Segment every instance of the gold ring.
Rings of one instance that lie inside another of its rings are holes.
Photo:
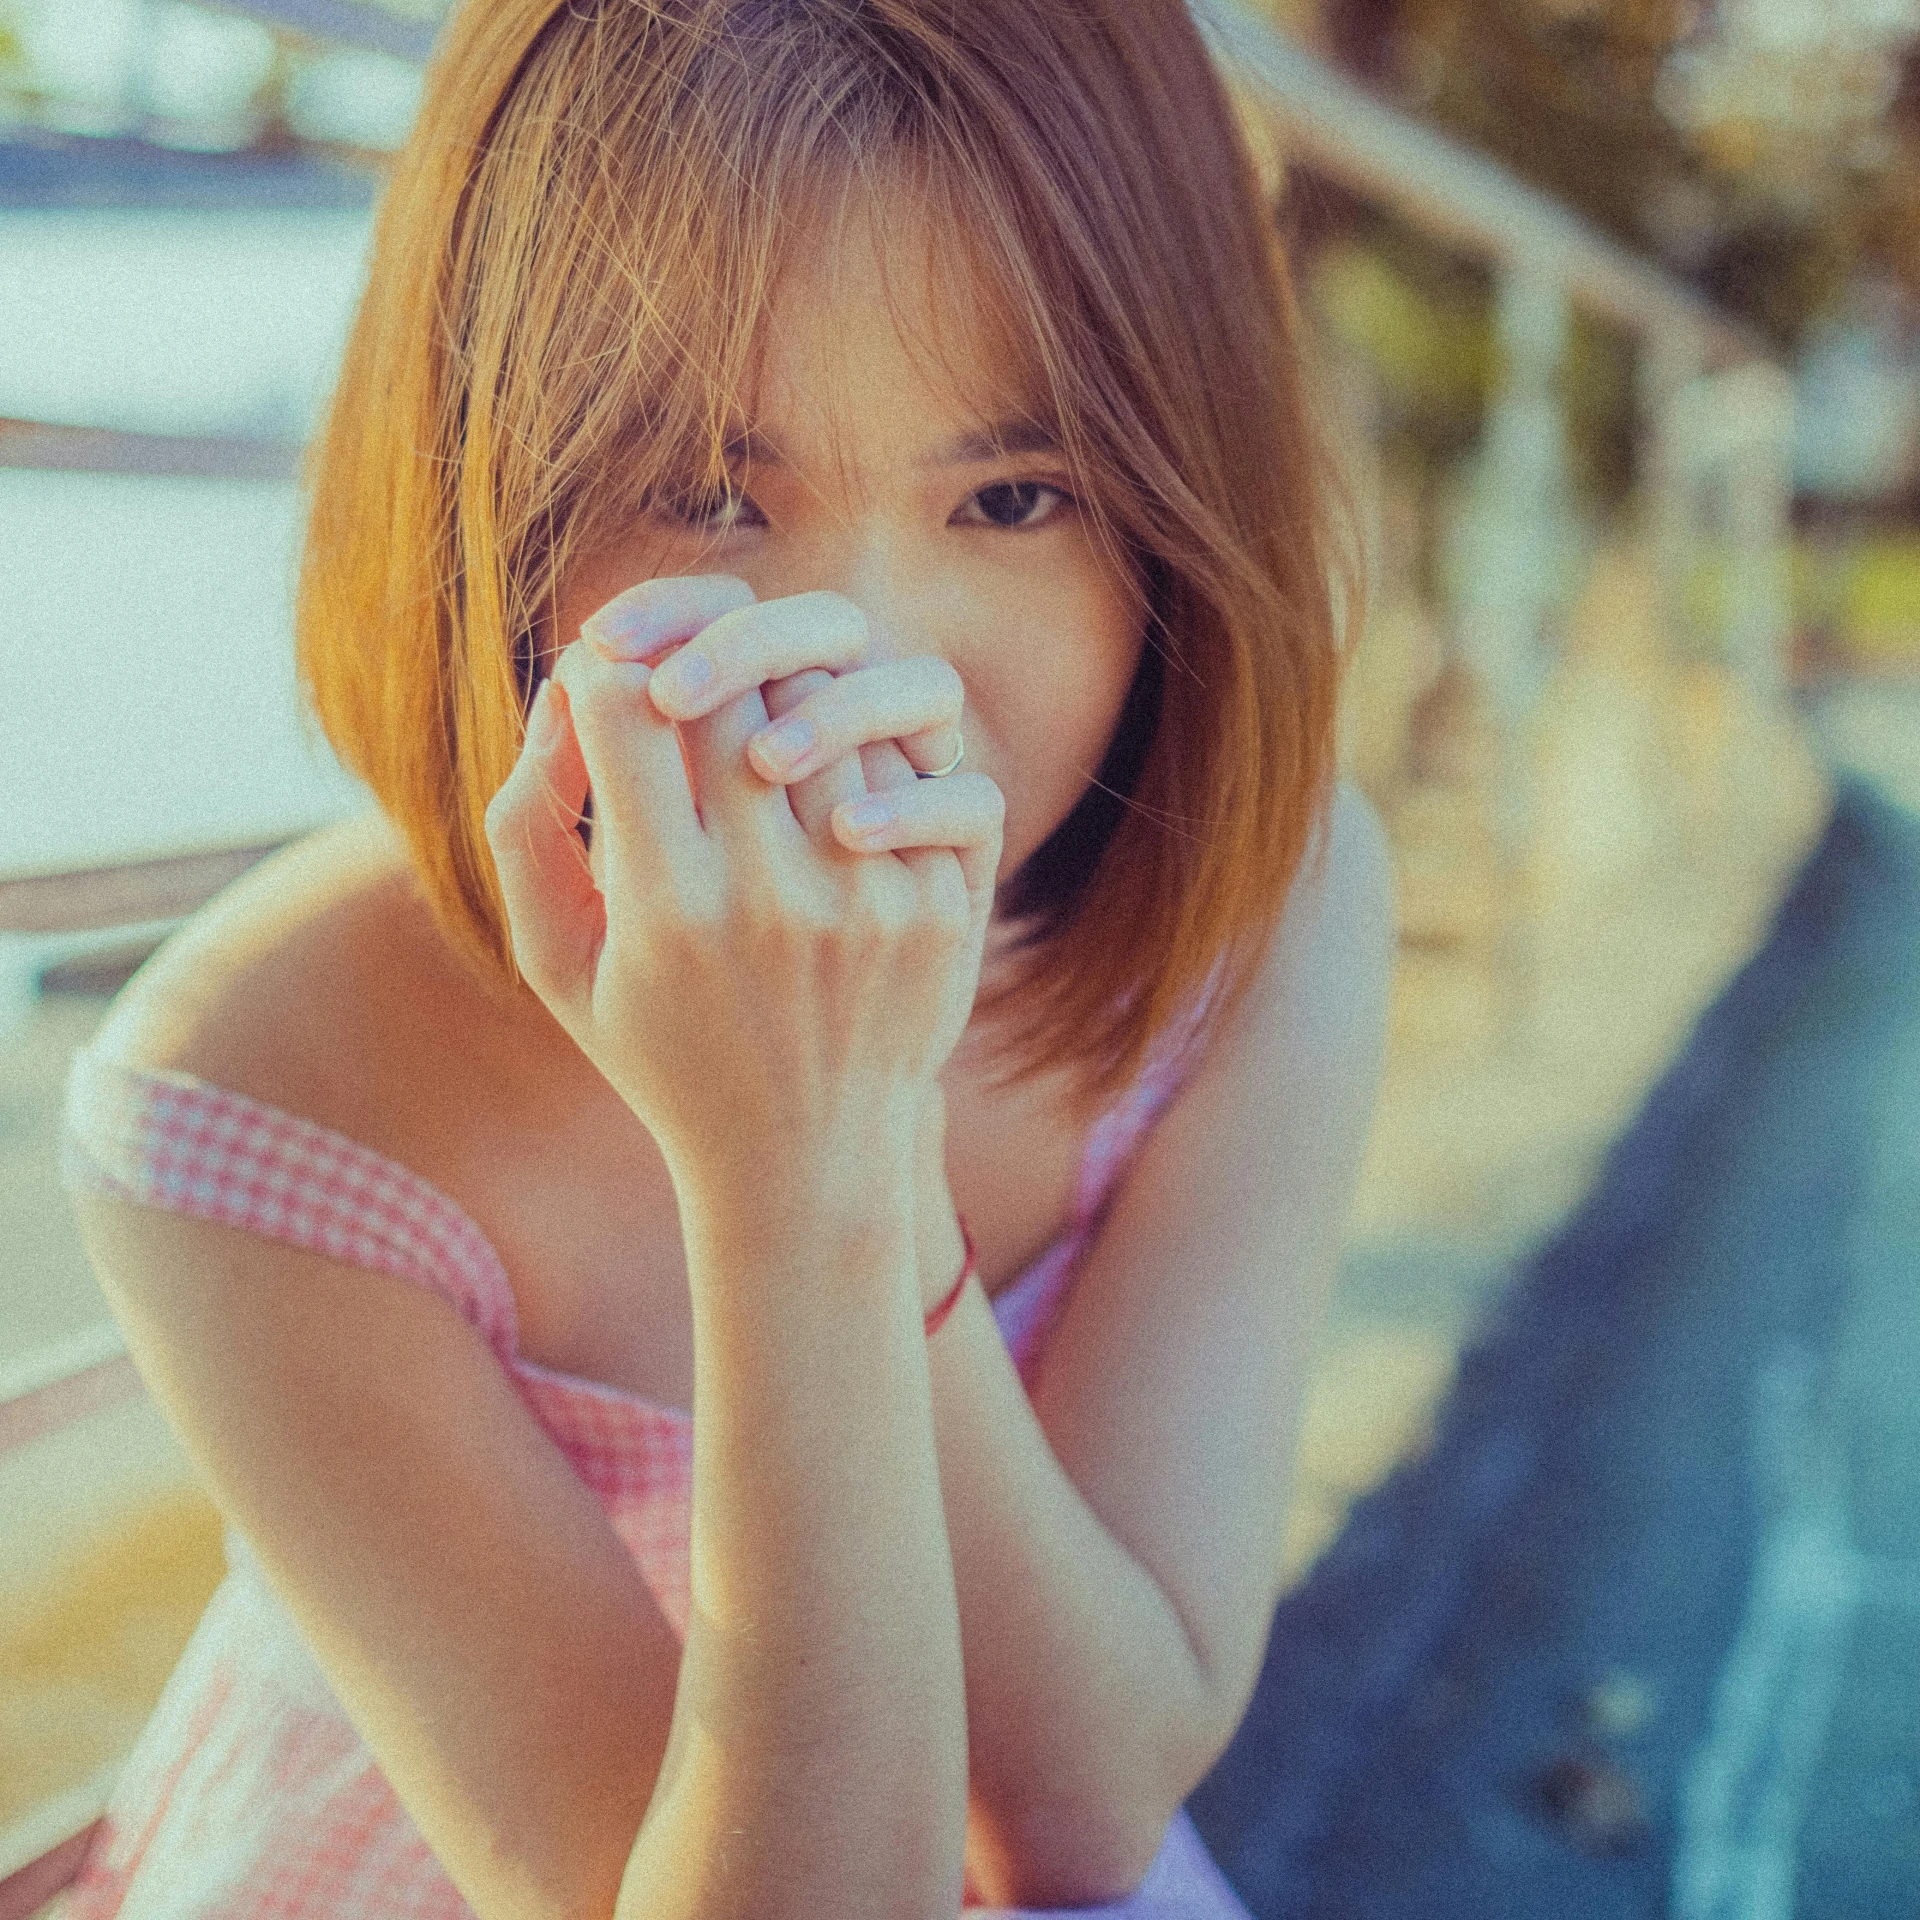
[[[951,773],[961,764],[965,751],[963,737],[958,750],[953,758],[946,766],[934,771],[921,771],[916,769],[917,778],[925,780],[941,778]]]

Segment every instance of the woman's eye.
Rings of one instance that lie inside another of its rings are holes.
[[[655,498],[655,509],[678,525],[713,534],[721,534],[764,523],[748,495],[738,491],[718,492],[691,487],[664,488]],[[989,524],[1009,530],[1027,530],[1048,524],[1059,516],[1059,503],[1071,504],[1071,497],[1062,488],[1041,481],[998,482],[971,495],[968,505],[977,505]],[[1036,516],[1036,510],[1049,496],[1052,504]]]
[[[720,493],[686,489],[668,489],[656,497],[656,509],[679,524],[705,531],[725,533],[749,523],[738,517],[742,509],[757,513],[747,495],[737,491]]]
[[[971,502],[979,504],[992,524],[1012,530],[1022,530],[1047,524],[1059,516],[1059,509],[1050,510],[1037,519],[1031,517],[1039,496],[1052,495],[1056,501],[1070,502],[1071,497],[1061,488],[1039,481],[998,482],[971,495]]]

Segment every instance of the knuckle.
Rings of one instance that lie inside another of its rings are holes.
[[[877,871],[880,861],[865,861],[855,870],[843,911],[843,924],[849,944],[865,949],[884,939],[891,931],[890,913],[881,876]]]
[[[729,608],[708,624],[698,635],[698,649],[713,661],[716,673],[723,678],[730,678],[752,670],[768,651],[765,636],[767,605],[758,603]]]
[[[672,619],[710,611],[714,616],[754,600],[753,590],[743,578],[723,573],[695,575],[662,575],[636,583],[611,599],[600,613],[642,617],[661,616]]]
[[[896,865],[876,877],[872,922],[876,932],[890,944],[910,942],[916,932],[919,915],[918,887],[903,866]]]
[[[686,582],[670,576],[661,576],[640,581],[620,592],[599,611],[603,614],[645,616],[671,610],[683,601],[687,592]]]
[[[803,945],[811,946],[833,938],[842,931],[842,918],[834,901],[825,893],[812,889],[794,892],[787,903],[785,929]]]
[[[577,722],[590,699],[598,676],[594,670],[596,663],[580,641],[575,641],[562,650],[555,659],[549,677],[564,694]]]
[[[823,690],[836,684],[835,676],[828,670],[821,668],[807,668],[768,681],[762,689],[769,715],[776,718],[783,717],[810,702]]]
[[[549,677],[558,682],[571,698],[579,684],[582,674],[590,671],[595,659],[595,651],[579,637],[557,650],[549,671]]]
[[[849,597],[832,589],[815,589],[794,597],[795,613],[803,613],[810,631],[818,640],[837,645],[844,657],[855,658],[865,652],[869,636],[869,623],[864,609]]]
[[[787,873],[771,874],[762,885],[741,888],[732,910],[739,923],[754,939],[783,947],[804,941],[830,923],[830,916],[823,915],[805,887]]]
[[[804,703],[804,711],[807,718],[824,733],[829,728],[844,728],[848,717],[859,710],[859,692],[851,681],[828,676],[825,683],[809,692]]]
[[[604,738],[607,728],[625,725],[644,709],[652,670],[640,662],[603,659],[583,662],[563,684],[579,735],[584,738]]]
[[[903,943],[918,963],[937,963],[949,946],[952,934],[941,911],[936,887],[922,879],[911,922],[903,934]]]

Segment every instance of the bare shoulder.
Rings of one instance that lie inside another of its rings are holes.
[[[477,979],[440,934],[394,831],[376,815],[327,828],[267,858],[188,921],[128,983],[91,1044],[106,1057],[137,1067],[177,1070],[333,1131],[406,1170],[465,1214],[501,1262],[514,1298],[519,1350],[525,1357],[678,1405],[690,1404],[691,1333],[685,1327],[683,1254],[670,1180],[648,1133],[530,994],[516,1004]],[[192,1222],[120,1222],[125,1233],[192,1237]],[[247,1261],[296,1259],[287,1249],[252,1244]]]
[[[92,1045],[129,1065],[179,1070],[333,1127],[385,1152],[404,1142],[401,1106],[430,1104],[435,1083],[485,1043],[491,1004],[485,992],[449,952],[415,886],[400,843],[385,819],[373,812],[320,829],[266,858],[182,925],[132,978],[113,1003]]]

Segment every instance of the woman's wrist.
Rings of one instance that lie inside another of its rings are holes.
[[[710,1248],[727,1260],[779,1267],[810,1264],[819,1253],[853,1257],[855,1266],[866,1265],[866,1249],[901,1248],[912,1258],[920,1210],[915,1158],[899,1130],[838,1142],[832,1152],[809,1152],[793,1140],[752,1149],[740,1141],[738,1152],[705,1158],[695,1167],[674,1169],[674,1183],[683,1232],[691,1249],[695,1242]]]
[[[917,1160],[924,1159],[943,1169],[947,1119],[945,1091],[937,1079],[920,1092],[915,1112],[914,1148]]]
[[[932,1313],[945,1301],[969,1253],[954,1204],[947,1176],[944,1146],[944,1101],[935,1113],[928,1110],[916,1139],[914,1159],[914,1245],[923,1313]]]
[[[956,1309],[968,1282],[977,1276],[977,1257],[971,1234],[963,1217],[957,1216],[964,1246],[963,1261],[953,1281],[937,1303],[923,1314],[923,1329],[926,1336],[932,1338]]]

